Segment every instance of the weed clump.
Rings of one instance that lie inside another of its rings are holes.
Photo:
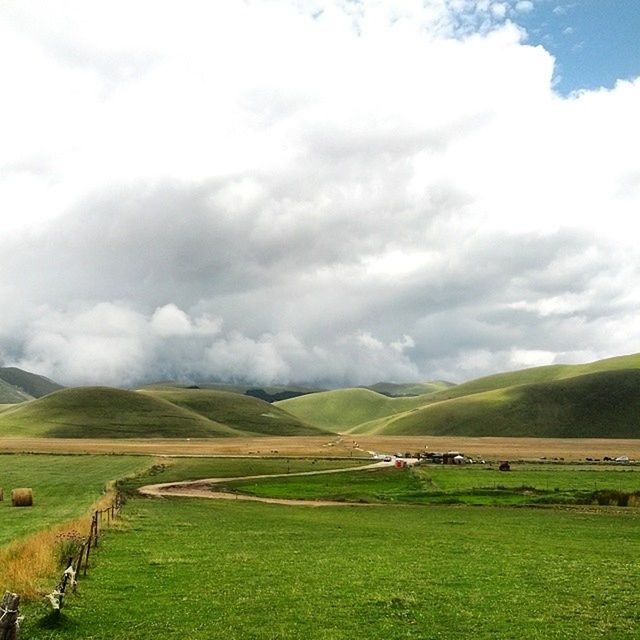
[[[592,502],[599,505],[606,506],[618,506],[622,507],[635,506],[640,503],[640,493],[638,492],[633,493],[615,490],[600,490],[592,493]]]
[[[58,564],[62,567],[66,567],[70,558],[77,556],[83,544],[84,538],[78,530],[73,529],[71,530],[62,532],[57,535],[55,540],[56,556]]]

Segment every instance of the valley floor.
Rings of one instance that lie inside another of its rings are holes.
[[[94,568],[60,619],[44,615],[44,605],[28,608],[23,637],[38,640],[65,638],[92,640],[224,638],[248,639],[459,638],[503,639],[600,638],[631,640],[638,637],[640,617],[637,601],[640,514],[635,509],[622,513],[501,508],[431,507],[311,508],[173,498],[131,500],[126,508],[123,529],[106,534]]]
[[[478,499],[473,490],[483,487],[531,501],[535,487],[558,496],[573,490],[610,489],[639,492],[638,467],[551,464],[519,465],[509,475],[483,464],[459,468],[426,465],[415,470],[366,469],[366,459],[277,458],[273,447],[265,457],[172,457],[6,456],[14,465],[15,482],[34,475],[43,460],[60,466],[59,482],[78,482],[81,467],[118,470],[121,476],[139,470],[118,485],[128,500],[117,528],[105,531],[88,576],[80,580],[77,594],[69,597],[61,615],[52,614],[47,602],[37,599],[25,605],[21,637],[27,640],[224,639],[343,640],[364,637],[371,639],[593,639],[632,640],[640,635],[637,595],[640,578],[640,509],[573,505],[569,507],[494,506],[448,505],[414,502],[451,493]],[[364,508],[325,505],[321,508],[180,497],[144,498],[136,490],[152,483],[173,483],[195,478],[223,478],[230,490],[290,498],[367,499],[377,503]],[[358,455],[353,441],[333,438],[333,455]],[[41,497],[57,494],[51,474],[42,470]],[[616,453],[621,441],[608,441],[600,451]],[[315,473],[356,466],[355,472]],[[6,515],[18,519],[22,513],[7,508]],[[61,484],[61,496],[74,497]],[[47,504],[43,499],[34,516]]]
[[[349,457],[368,456],[369,451],[389,453],[424,450],[437,451],[461,451],[466,455],[490,459],[516,459],[563,458],[567,460],[583,460],[588,457],[595,458],[626,456],[633,459],[640,459],[640,439],[579,439],[413,436],[345,436],[262,437],[191,439],[131,439],[123,440],[24,438],[0,438],[0,453],[32,452],[47,453],[108,453],[177,456],[211,455],[300,456],[324,456]]]

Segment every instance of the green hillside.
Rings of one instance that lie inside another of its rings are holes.
[[[323,428],[335,430],[346,430],[367,421],[388,416],[425,405],[424,396],[400,398],[392,398],[370,390],[361,388],[341,389],[307,395],[275,403],[279,407],[307,422]]]
[[[229,426],[217,423],[197,413],[175,405],[161,398],[145,394],[103,387],[86,387],[65,389],[3,411],[0,415],[0,436],[36,436],[70,438],[82,437],[95,438],[174,437],[216,437],[245,435]]]
[[[142,395],[160,399],[204,416],[209,419],[223,423],[242,431],[266,435],[317,435],[321,433],[319,429],[281,408],[254,397],[223,391],[199,389],[183,389],[157,388],[153,390],[148,389],[138,392]]]
[[[622,369],[588,374],[552,381],[521,385],[499,389],[430,404],[420,409],[357,426],[350,432],[386,435],[428,435],[555,437],[577,437],[640,438],[640,369]]]
[[[605,359],[586,364],[574,365],[552,365],[525,369],[517,371],[500,373],[472,380],[439,392],[430,396],[431,402],[460,397],[471,394],[520,385],[556,381],[592,373],[629,369],[640,369],[640,354],[629,355]]]
[[[29,372],[23,370],[15,367],[0,367],[0,380],[12,385],[31,397],[38,398],[53,392],[64,388],[63,386],[43,376]]]
[[[21,403],[31,399],[33,397],[22,391],[16,387],[0,379],[0,404],[8,404]]]
[[[378,393],[393,397],[418,396],[445,390],[455,386],[452,382],[439,381],[433,381],[417,383],[400,383],[380,382],[373,385],[362,387]]]
[[[308,423],[349,433],[399,435],[423,434],[539,436],[596,437],[640,437],[632,413],[625,413],[628,406],[636,406],[635,394],[640,396],[640,385],[633,387],[635,376],[640,374],[640,353],[578,365],[554,365],[492,375],[417,396],[392,398],[368,389],[344,389],[315,394],[275,403]],[[385,393],[396,390],[389,382],[373,386]],[[403,385],[396,385],[401,389],[408,389]]]

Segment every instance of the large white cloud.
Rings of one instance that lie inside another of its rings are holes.
[[[64,9],[46,2],[7,2],[0,8],[0,66],[6,95],[0,106],[0,196],[3,234],[0,240],[0,351],[5,362],[18,362],[70,382],[129,382],[166,376],[362,382],[379,378],[466,377],[497,369],[640,350],[637,316],[640,177],[639,80],[563,98],[553,91],[553,58],[544,48],[527,46],[525,33],[513,22],[531,3],[458,0],[363,2],[301,2],[277,0],[243,2],[64,2]]]

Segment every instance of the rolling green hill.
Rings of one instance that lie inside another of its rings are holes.
[[[361,388],[341,389],[307,395],[275,403],[275,405],[311,424],[331,430],[347,430],[366,421],[399,413],[424,405],[424,396],[399,398],[392,398],[370,390]]]
[[[0,379],[9,384],[17,388],[24,393],[31,397],[38,398],[53,392],[64,388],[63,386],[43,376],[29,372],[23,370],[15,367],[0,367]]]
[[[390,435],[413,435],[423,434],[519,436],[530,435],[556,437],[640,437],[637,427],[639,421],[624,407],[637,406],[636,396],[640,396],[640,385],[632,386],[636,375],[640,375],[640,353],[578,365],[553,365],[491,375],[420,396],[391,398],[366,389],[345,389],[315,394],[281,402],[276,404],[311,424],[350,433]]]
[[[548,382],[566,379],[587,374],[627,369],[640,369],[640,354],[628,355],[605,359],[586,364],[574,365],[552,365],[525,369],[517,371],[500,373],[475,379],[452,387],[431,395],[429,399],[432,402],[455,398],[477,393],[525,384]]]
[[[640,438],[640,369],[622,369],[587,374],[553,381],[519,385],[432,403],[416,410],[362,424],[352,429],[350,433],[360,433],[386,435],[428,435],[551,437],[567,438],[575,437]]]
[[[20,403],[32,399],[32,396],[22,391],[16,387],[0,379],[0,403],[5,404],[9,404]]]
[[[166,401],[237,429],[254,434],[273,435],[319,435],[322,431],[283,409],[253,397],[230,392],[205,389],[174,389],[164,388],[152,390],[148,389],[140,391],[140,394]]]
[[[236,437],[262,435],[318,435],[325,432],[270,404],[248,396],[218,391],[186,389],[168,389],[136,392],[103,387],[82,387],[60,390],[41,398],[4,408],[0,413],[0,436],[31,436],[73,438],[125,438],[148,437],[179,438],[217,437]]]
[[[39,399],[23,403],[0,413],[0,436],[36,436],[70,438],[83,437],[94,438],[173,437],[211,437],[240,436],[245,434],[226,425],[217,423],[195,412],[175,405],[161,398],[145,394],[103,387],[82,387],[61,390]]]

